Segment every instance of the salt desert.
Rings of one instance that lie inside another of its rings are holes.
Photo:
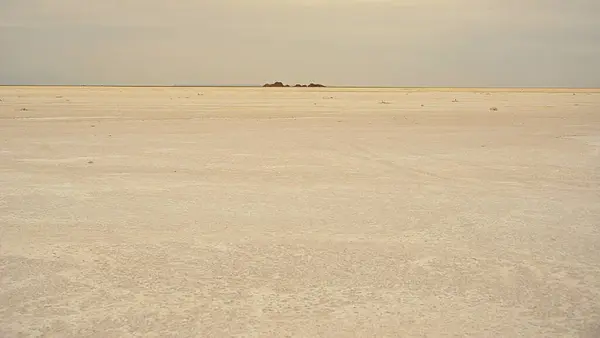
[[[0,337],[231,337],[600,337],[600,90],[248,88],[0,87]]]

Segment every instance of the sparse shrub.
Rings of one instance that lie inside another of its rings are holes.
[[[498,108],[496,107],[492,107],[488,110],[493,111],[498,111]]]

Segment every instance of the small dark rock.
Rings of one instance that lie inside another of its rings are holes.
[[[275,82],[271,84],[267,83],[268,84],[263,85],[263,87],[285,87],[285,85],[281,82],[277,81],[279,82]]]
[[[272,84],[268,83],[262,86],[265,87],[290,87],[290,85],[284,84],[282,82],[278,81],[273,83]],[[325,85],[313,83],[308,84],[310,85],[307,85],[297,84],[292,87],[326,87]]]

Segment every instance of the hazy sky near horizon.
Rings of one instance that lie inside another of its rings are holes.
[[[0,0],[0,84],[126,84],[193,85],[260,84],[279,80],[289,83],[319,82],[330,85],[401,86],[551,86],[600,87],[600,0],[177,0]]]

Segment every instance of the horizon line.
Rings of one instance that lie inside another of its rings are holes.
[[[92,87],[125,88],[266,88],[262,85],[160,85],[156,84],[140,85],[116,84],[0,84],[0,87]],[[600,89],[600,87],[577,86],[573,87],[565,86],[380,86],[374,85],[370,86],[352,85],[326,85],[318,89],[329,88],[362,88],[367,89],[371,88],[376,89],[382,88],[383,89]],[[283,88],[297,88],[290,85],[290,87],[280,87]],[[299,87],[305,89],[310,87]]]

